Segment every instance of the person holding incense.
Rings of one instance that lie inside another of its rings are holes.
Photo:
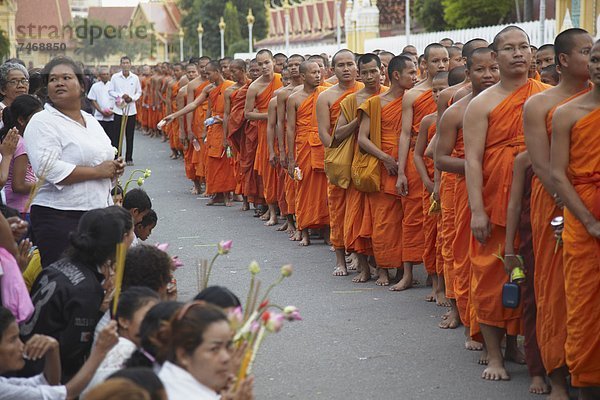
[[[89,353],[92,342],[94,330],[98,320],[105,293],[101,282],[110,277],[111,265],[115,258],[117,244],[123,242],[129,245],[133,238],[133,223],[130,214],[121,207],[113,206],[106,208],[89,211],[82,216],[77,231],[70,235],[70,246],[63,258],[42,270],[32,288],[32,299],[35,309],[29,320],[21,324],[21,335],[26,341],[37,333],[53,337],[59,341],[64,380],[70,379],[80,369]],[[28,365],[28,371],[39,373],[39,365]]]
[[[112,181],[122,175],[125,165],[121,159],[114,160],[115,153],[109,139],[96,119],[81,110],[81,98],[84,93],[84,83],[82,69],[72,60],[65,57],[57,57],[48,63],[41,72],[47,89],[49,102],[45,105],[44,110],[34,115],[30,120],[24,133],[25,148],[34,172],[40,180],[30,196],[31,208],[31,221],[34,240],[39,249],[44,269],[60,258],[69,244],[68,234],[77,229],[79,219],[87,211],[112,205],[110,193]]]

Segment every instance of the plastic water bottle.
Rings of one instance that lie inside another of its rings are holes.
[[[216,123],[217,121],[215,117],[208,117],[204,122],[205,126],[210,126]]]
[[[195,138],[193,138],[192,143],[195,151],[200,151],[201,147],[201,146],[197,139]]]

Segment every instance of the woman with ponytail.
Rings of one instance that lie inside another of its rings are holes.
[[[131,216],[127,211],[116,205],[102,209],[97,209],[86,212],[80,219],[77,231],[70,234],[70,246],[64,257],[44,269],[35,281],[32,290],[32,299],[35,309],[32,317],[25,323],[21,325],[21,333],[26,339],[37,333],[53,337],[59,341],[64,377],[67,379],[75,374],[83,364],[92,344],[94,330],[100,316],[100,307],[106,294],[102,285],[115,258],[117,243],[124,242],[128,246],[133,238],[133,224]],[[34,365],[31,372],[38,372]]]
[[[11,105],[5,108],[2,115],[4,125],[0,131],[0,137],[3,141],[7,133],[14,128],[18,130],[19,136],[15,151],[10,162],[5,188],[6,202],[7,205],[19,211],[24,219],[29,220],[29,209],[26,207],[31,190],[36,181],[36,178],[28,158],[23,139],[21,137],[31,117],[36,113],[42,110],[42,104],[37,98],[31,95],[25,94],[15,98]]]

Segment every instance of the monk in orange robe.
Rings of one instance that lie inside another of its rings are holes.
[[[325,147],[325,154],[331,151],[330,149],[334,132],[341,110],[341,102],[349,95],[364,87],[362,83],[356,82],[357,69],[354,54],[348,50],[340,50],[332,58],[335,76],[338,83],[319,95],[317,102],[317,119],[320,139]],[[344,221],[346,202],[346,189],[328,182],[328,203],[330,219],[330,240],[336,254],[336,265],[333,272],[333,276],[344,276],[348,275],[346,261],[346,250],[344,246]]]
[[[600,283],[600,151],[598,129],[600,121],[600,43],[597,41],[591,49],[588,66],[593,87],[591,91],[561,106],[555,111],[552,121],[551,163],[552,175],[558,195],[565,205],[564,214],[564,228],[562,232],[563,248],[564,276],[566,299],[566,322],[567,334],[565,348],[566,360],[571,376],[572,385],[580,388],[580,399],[588,400],[600,398],[600,370],[598,361],[600,357],[600,309],[597,302]]]
[[[552,118],[556,108],[589,91],[589,73],[586,64],[589,57],[584,54],[593,44],[592,38],[586,31],[579,29],[570,29],[560,33],[556,38],[554,48],[542,46],[536,55],[538,62],[546,62],[557,51],[561,74],[560,83],[555,87],[534,96],[526,102],[524,109],[524,120],[525,140],[535,175],[532,183],[531,206],[531,223],[535,261],[535,272],[532,278],[535,289],[535,300],[537,307],[537,341],[542,361],[551,382],[553,396],[557,398],[568,398],[567,375],[565,352],[565,345],[567,334],[567,311],[562,247],[558,246],[555,251],[548,251],[555,239],[550,222],[554,217],[562,216],[563,212],[556,203],[555,198],[557,190],[551,176],[550,163],[550,136],[552,132]],[[564,64],[561,60],[560,54],[568,54],[569,62]]]
[[[277,195],[276,185],[277,183],[277,174],[275,169],[270,166],[269,159],[266,133],[267,127],[267,112],[268,104],[276,90],[282,87],[281,75],[273,72],[273,57],[270,50],[264,49],[258,52],[256,58],[257,64],[262,70],[262,75],[251,84],[247,93],[244,114],[246,119],[253,122],[258,130],[258,134],[256,152],[253,168],[256,170],[261,181],[258,185],[262,185],[264,190],[260,195],[263,195],[265,199],[269,197],[267,203],[269,207],[268,213],[262,216],[262,220],[268,220],[276,213]]]
[[[438,72],[447,71],[449,61],[448,52],[444,46],[435,43],[427,46],[424,52],[424,63],[427,67],[427,79],[410,91],[404,96],[402,108],[402,130],[399,145],[399,168],[397,184],[399,194],[403,196],[402,200],[404,217],[403,222],[403,249],[404,271],[403,278],[391,289],[401,291],[412,287],[413,283],[412,269],[414,264],[420,264],[423,260],[424,248],[422,183],[414,162],[414,149],[422,118],[436,111],[437,106],[432,93],[433,78]]]
[[[316,103],[318,96],[325,88],[320,86],[321,72],[318,63],[311,61],[305,61],[300,66],[300,73],[303,78],[303,89],[296,92],[288,98],[287,111],[287,141],[289,145],[288,156],[288,173],[296,178],[297,185],[295,210],[298,228],[301,232],[302,238],[300,245],[307,247],[310,243],[308,229],[321,229],[329,226],[329,213],[327,205],[327,178],[324,171],[324,148],[319,138],[316,117]]]
[[[378,56],[369,53],[360,57],[357,62],[360,80],[364,84],[364,88],[346,97],[340,104],[341,111],[331,141],[330,147],[342,146],[347,141],[352,141],[351,145],[358,146],[355,142],[360,122],[358,115],[358,107],[368,99],[384,92],[388,89],[380,85],[381,63]],[[370,267],[366,257],[373,254],[369,233],[372,228],[368,224],[369,219],[365,218],[367,204],[366,193],[357,190],[349,175],[345,178],[351,182],[346,190],[344,217],[344,246],[347,251],[356,254],[357,264],[359,274],[351,280],[356,283],[364,283],[371,279]],[[387,270],[379,269],[386,272],[378,280],[382,286],[386,284]]]
[[[416,81],[417,70],[412,61],[408,57],[398,56],[391,59],[388,66],[388,74],[391,85],[388,91],[378,96],[370,98],[359,107],[360,124],[358,142],[360,149],[373,156],[379,160],[380,187],[378,191],[366,193],[367,213],[366,217],[370,224],[370,241],[376,263],[379,269],[386,271],[391,268],[399,268],[402,264],[402,205],[395,186],[398,169],[397,157],[399,137],[402,120],[397,116],[402,114],[402,104],[405,91],[412,89]],[[385,284],[386,273],[380,274],[381,283]]]
[[[208,96],[209,102],[207,117],[212,118],[214,122],[209,125],[205,124],[206,134],[207,153],[206,174],[206,193],[214,196],[206,205],[212,205],[219,202],[219,196],[223,196],[223,201],[227,206],[231,206],[231,193],[236,187],[232,155],[226,140],[227,136],[223,130],[224,96],[224,91],[235,82],[224,80],[221,71],[221,66],[218,61],[211,61],[206,67],[207,77],[215,87],[210,92]]]
[[[195,177],[195,167],[192,162],[194,149],[190,142],[192,134],[188,127],[187,120],[188,114],[187,114],[179,118],[179,124],[180,128],[179,137],[183,150],[184,162],[184,166],[187,178],[194,181]],[[187,96],[188,86],[198,75],[198,66],[194,63],[190,63],[186,65],[186,75],[187,81],[186,85],[181,87],[177,95],[176,101],[177,103],[177,109],[183,109],[187,104]]]
[[[503,286],[509,279],[497,254],[504,257],[506,215],[512,177],[514,156],[525,149],[522,122],[523,104],[529,97],[546,89],[546,85],[527,77],[532,58],[528,36],[519,27],[509,26],[496,35],[493,44],[494,51],[493,56],[498,63],[501,79],[499,83],[485,91],[472,100],[465,113],[463,126],[466,164],[465,168],[470,207],[472,212],[471,222],[472,236],[469,249],[471,261],[471,300],[484,338],[489,360],[488,367],[483,371],[482,378],[490,380],[506,380],[510,378],[504,366],[504,359],[525,362],[516,344],[516,335],[521,332],[521,306],[506,309],[502,303]],[[506,354],[502,355],[500,346],[503,335],[507,335]]]
[[[188,82],[181,64],[176,64],[174,67],[174,80],[167,89],[167,97],[170,102],[170,113],[177,112],[177,96],[179,89]],[[180,129],[179,118],[173,120],[173,124],[170,124],[169,139],[170,146],[174,154],[173,158],[177,159],[181,150],[183,149],[179,139],[179,131]]]
[[[422,199],[424,247],[423,262],[428,275],[432,278],[432,301],[436,301],[438,305],[447,307],[451,305],[445,295],[443,260],[441,254],[441,235],[437,228],[441,223],[441,210],[439,206],[440,198],[439,187],[433,183],[439,179],[434,179],[434,175],[439,175],[439,171],[435,171],[433,160],[429,157],[425,157],[426,149],[436,133],[437,107],[435,112],[422,118],[413,154],[415,167],[422,182]],[[443,71],[437,73],[432,82],[432,93],[433,101],[437,104],[441,92],[448,87],[448,72]],[[431,210],[433,200],[439,205],[436,210]]]

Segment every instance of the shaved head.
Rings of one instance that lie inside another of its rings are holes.
[[[475,38],[468,41],[463,45],[462,52],[462,56],[465,58],[469,57],[470,55],[475,49],[489,46],[489,43],[484,39],[479,38]]]
[[[354,53],[351,51],[347,49],[344,49],[337,51],[334,55],[332,59],[332,65],[335,66],[336,60],[337,57],[342,54],[348,54],[352,56],[353,59],[354,57]]]
[[[523,33],[523,35],[527,38],[527,42],[530,43],[530,39],[526,32],[524,30],[517,26],[512,25],[503,29],[495,36],[492,44],[492,48],[494,51],[498,51],[502,42],[502,39],[505,34],[509,32],[515,31],[519,31]]]

